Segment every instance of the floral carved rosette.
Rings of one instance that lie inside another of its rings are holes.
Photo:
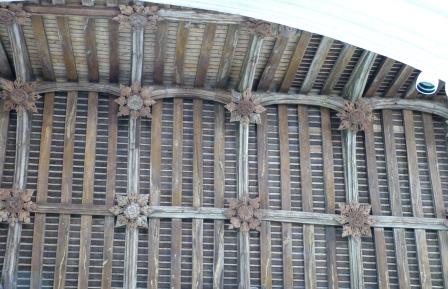
[[[262,213],[260,209],[260,198],[251,199],[246,196],[239,199],[230,199],[228,202],[230,207],[223,212],[227,218],[230,218],[230,229],[239,228],[243,232],[247,232],[250,230],[260,230],[261,219],[262,217]]]
[[[262,106],[254,102],[250,89],[248,89],[241,93],[232,90],[232,96],[234,100],[226,105],[225,108],[230,111],[231,115],[230,122],[239,121],[253,123],[260,123],[260,113],[264,112],[266,109]]]
[[[151,118],[151,106],[156,102],[151,98],[152,94],[153,88],[147,86],[141,87],[140,82],[136,81],[130,87],[126,86],[120,86],[120,96],[114,101],[119,104],[119,109],[118,116],[125,116],[129,115],[132,117],[136,118],[140,116],[143,117]]]
[[[129,229],[135,229],[140,227],[144,228],[148,227],[147,219],[146,215],[149,213],[150,209],[148,205],[149,195],[145,194],[139,195],[141,194],[134,193],[124,196],[117,195],[115,201],[116,204],[111,208],[109,210],[113,215],[117,216],[116,227],[127,225]]]
[[[1,5],[0,8],[0,23],[6,25],[11,25],[15,23],[22,25],[26,23],[27,18],[29,18],[30,14],[23,10],[23,5],[21,4],[7,4],[5,5]]]
[[[1,78],[0,79],[0,85],[2,89],[1,96],[4,101],[4,110],[7,111],[16,110],[17,112],[26,111],[37,112],[35,102],[42,97],[35,92],[34,84],[30,83],[22,82],[21,80],[11,81]]]
[[[250,33],[256,35],[260,37],[264,37],[273,36],[274,34],[272,24],[264,21],[252,19],[250,19],[245,22],[245,26],[246,26]]]
[[[34,190],[20,190],[16,189],[8,190],[2,189],[0,192],[0,222],[7,222],[12,225],[14,225],[18,222],[25,223],[31,223],[30,215],[31,211],[35,209],[35,204],[31,200]]]
[[[349,204],[342,203],[338,203],[341,213],[341,217],[340,222],[343,226],[343,230],[342,237],[351,236],[354,238],[359,239],[363,236],[371,236],[371,230],[370,228],[373,223],[373,221],[370,216],[371,206],[367,204],[353,203],[347,203]]]
[[[112,19],[119,22],[119,28],[121,29],[125,28],[142,29],[147,25],[152,28],[156,27],[159,18],[158,14],[159,6],[144,6],[142,2],[138,2],[132,5],[119,5],[120,14]]]
[[[338,129],[341,130],[350,130],[355,133],[365,130],[366,126],[372,121],[373,117],[372,109],[368,103],[364,99],[360,99],[355,103],[349,102],[345,102],[344,109],[343,111],[337,114],[341,121],[340,125]]]

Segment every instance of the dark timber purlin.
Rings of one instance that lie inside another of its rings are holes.
[[[25,190],[27,185],[27,171],[30,145],[31,123],[31,112],[27,111],[19,111],[17,115],[16,142],[16,150],[13,183],[13,189],[21,190]],[[19,222],[18,224],[9,226],[5,255],[0,284],[4,289],[15,289],[17,286],[17,279],[18,261],[22,228],[22,226]],[[16,78],[26,82],[31,81],[33,77],[32,71],[24,36],[21,28],[18,23],[7,24],[7,29],[13,53],[13,58]],[[0,127],[8,124],[8,117],[1,116],[2,123]],[[0,149],[0,153],[4,154],[4,149]],[[2,129],[2,140],[4,135]],[[3,139],[0,143],[3,144]]]

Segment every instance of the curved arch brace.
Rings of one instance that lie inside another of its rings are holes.
[[[273,93],[256,93],[255,96],[259,103],[264,106],[279,104],[299,104],[325,107],[337,111],[342,111],[344,104],[346,100],[339,96],[317,95],[291,94]],[[388,109],[405,109],[433,114],[448,119],[448,107],[440,103],[422,100],[389,98],[366,98],[367,102],[371,105],[373,110]],[[168,88],[154,85],[153,98],[158,99],[178,97],[189,97],[202,99],[226,104],[231,101],[231,96],[230,92],[222,90],[209,90],[194,88]],[[120,95],[120,89],[118,85],[112,84],[86,83],[64,82],[37,82],[35,86],[37,93],[64,91],[90,91],[106,93],[118,96]]]

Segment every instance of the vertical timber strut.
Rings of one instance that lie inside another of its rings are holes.
[[[131,116],[129,118],[129,132],[128,155],[128,164],[127,191],[128,195],[134,193],[139,193],[139,179],[140,157],[140,118]],[[138,247],[138,229],[132,229],[126,228],[125,253],[125,264],[124,289],[135,289],[137,284],[137,269]],[[132,71],[131,80],[133,82],[141,82],[143,58],[143,42],[144,28],[133,27],[132,36]]]
[[[22,190],[26,189],[27,167],[29,154],[30,144],[31,112],[27,111],[21,111],[17,113],[16,144],[15,169],[13,183],[13,189]],[[22,227],[21,222],[14,225],[10,225],[8,233],[4,263],[1,278],[0,289],[3,285],[3,289],[15,289],[17,285],[18,253],[20,246]],[[27,82],[32,80],[32,72],[28,54],[27,53],[25,41],[21,27],[16,22],[7,26],[8,33],[11,43],[13,54],[14,65],[17,79]]]
[[[238,168],[238,198],[240,199],[248,195],[249,185],[248,151],[249,129],[249,122],[240,121],[239,134]],[[242,92],[247,89],[252,89],[254,79],[255,69],[262,46],[263,38],[257,35],[252,35],[248,53],[246,56],[243,66],[240,79],[239,90]],[[240,259],[239,268],[239,289],[250,289],[250,253],[249,232],[240,231],[239,236],[239,261]]]
[[[356,161],[356,133],[349,130],[342,133],[343,137],[343,143],[344,171],[346,190],[346,203],[358,202],[358,197],[359,197],[357,176]],[[350,80],[345,87],[343,93],[344,97],[352,102],[356,102],[362,96],[370,69],[373,64],[375,58],[375,54],[371,52],[365,52],[361,57]],[[350,266],[351,288],[364,289],[361,240],[349,236],[349,250]]]

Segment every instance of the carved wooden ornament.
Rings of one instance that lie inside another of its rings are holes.
[[[337,114],[341,121],[340,125],[338,129],[341,130],[350,130],[355,133],[359,131],[363,131],[366,127],[373,119],[373,115],[371,106],[363,99],[359,99],[356,103],[349,102],[345,102],[344,109],[343,111]]]
[[[248,19],[245,23],[245,25],[251,34],[257,35],[257,36],[261,37],[265,37],[272,36],[275,34],[271,23],[259,20],[253,19]]]
[[[149,87],[147,86],[141,87],[140,82],[136,81],[130,87],[121,85],[120,88],[120,96],[114,101],[119,104],[119,109],[118,116],[125,116],[129,115],[132,117],[136,118],[140,116],[143,117],[151,118],[151,111],[150,107],[156,102],[151,98],[152,95],[153,87]]]
[[[230,229],[237,228],[244,232],[248,232],[250,230],[260,230],[261,219],[262,215],[260,208],[260,198],[251,199],[247,197],[244,197],[239,200],[237,199],[228,199],[229,207],[224,213],[227,218],[230,218]]]
[[[339,207],[341,211],[341,217],[340,222],[343,226],[343,230],[342,237],[351,236],[354,238],[358,239],[362,236],[371,236],[371,230],[370,228],[373,223],[373,221],[370,216],[371,206],[367,204],[353,203],[347,203],[349,204],[342,203],[338,203]]]
[[[22,82],[21,80],[11,81],[1,78],[0,79],[0,85],[2,89],[1,96],[4,101],[4,110],[7,111],[15,110],[18,112],[22,111],[26,111],[37,112],[35,102],[42,97],[35,92],[34,84],[30,83]]]
[[[8,190],[3,188],[0,192],[0,222],[7,222],[12,225],[14,225],[18,222],[25,223],[30,223],[30,212],[35,209],[35,204],[31,200],[32,195],[34,191],[32,190],[20,190],[14,189]]]
[[[232,90],[232,96],[234,100],[224,107],[231,112],[231,122],[238,121],[253,123],[260,123],[260,118],[259,114],[267,110],[262,106],[254,102],[250,89],[248,89],[241,93]]]
[[[117,217],[116,223],[116,227],[127,225],[129,229],[135,229],[139,227],[148,228],[147,219],[147,215],[150,209],[148,205],[149,195],[145,194],[140,195],[140,194],[133,193],[126,196],[117,195],[115,201],[117,204],[108,210]]]
[[[159,6],[144,6],[142,2],[138,2],[132,5],[119,5],[120,14],[112,19],[119,22],[119,29],[128,28],[137,29],[143,29],[147,25],[151,28],[155,28],[157,24],[159,18],[158,14]]]
[[[21,4],[4,4],[0,6],[0,24],[9,25],[11,25],[15,23],[22,25],[26,23],[27,18],[29,18],[30,14],[23,10],[23,5]]]

